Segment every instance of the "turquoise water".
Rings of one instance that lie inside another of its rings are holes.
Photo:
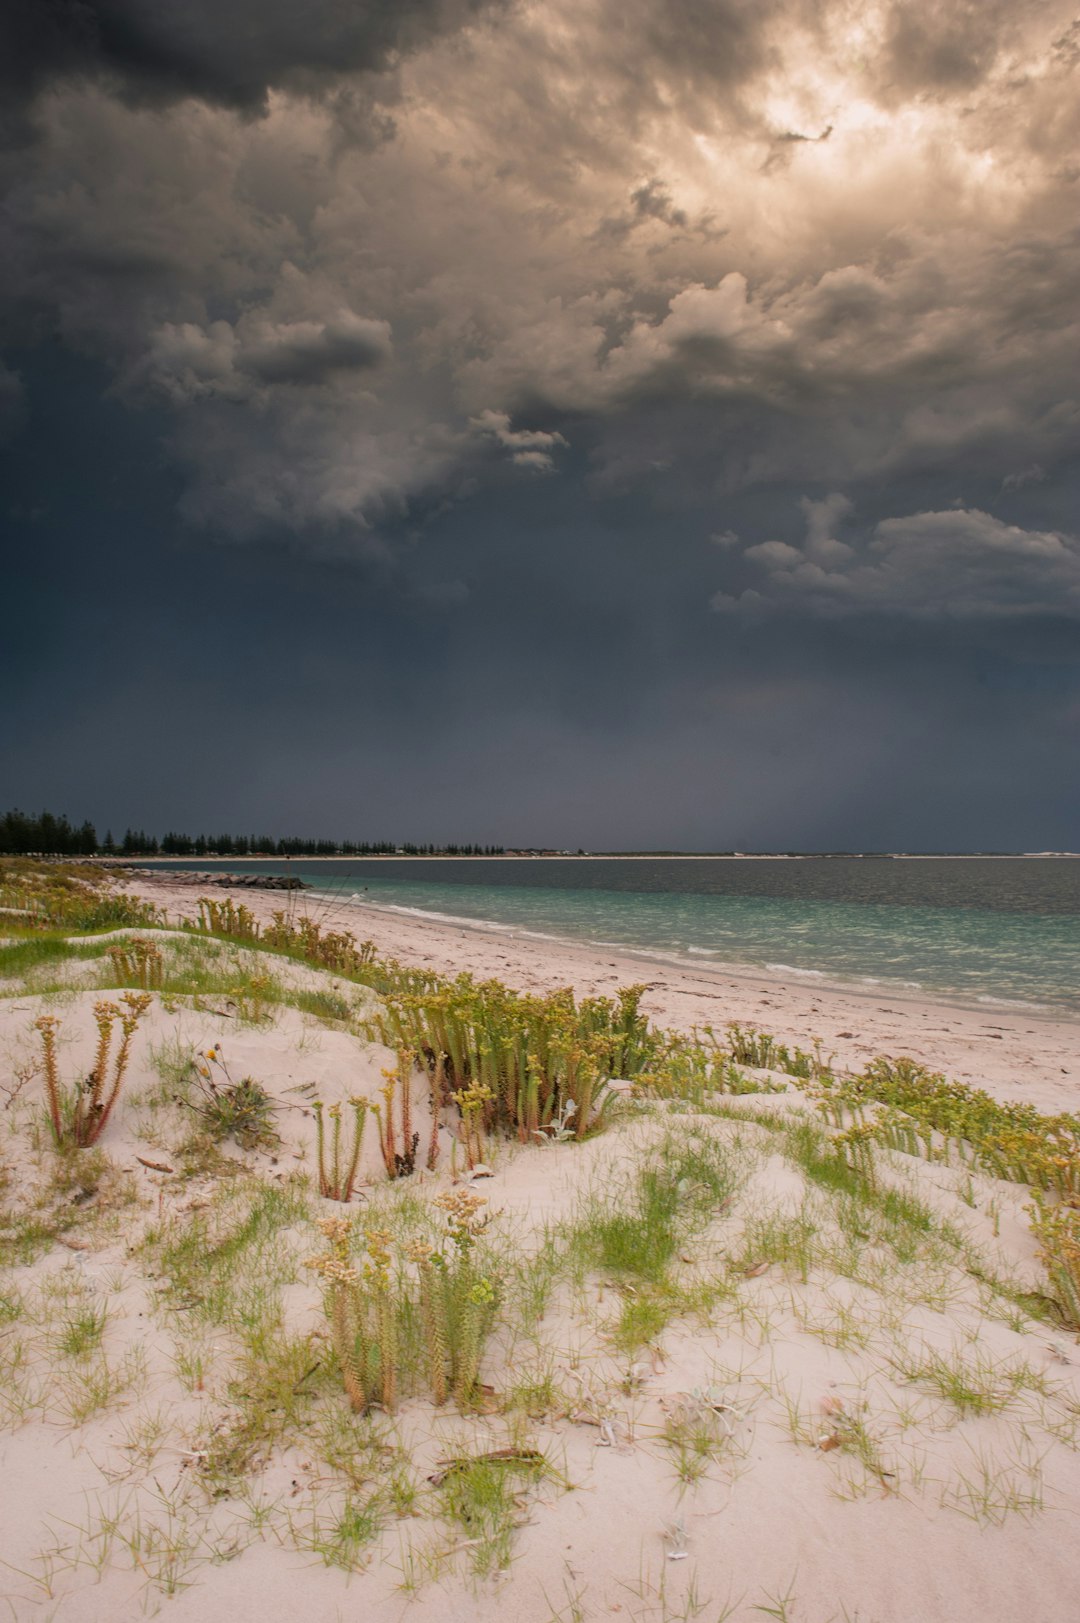
[[[1080,1014],[1080,860],[840,859],[727,861],[678,859],[466,862],[402,860],[290,863],[229,863],[231,870],[289,871],[316,887],[339,921],[358,908],[350,928],[363,934],[363,918],[357,904],[592,943],[733,969],[939,996],[987,1005],[1023,1005]]]

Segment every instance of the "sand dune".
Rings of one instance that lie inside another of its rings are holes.
[[[373,995],[313,969],[162,935],[163,952],[207,953],[207,991],[197,996],[155,996],[133,1042],[129,1082],[94,1158],[59,1164],[44,1135],[34,1080],[17,1089],[43,1010],[59,1019],[64,1078],[87,1073],[108,960],[88,958],[32,975],[0,1001],[0,1043],[10,1097],[0,1116],[6,1268],[0,1274],[0,1590],[14,1619],[125,1620],[154,1614],[197,1623],[297,1617],[444,1620],[650,1620],[787,1617],[800,1623],[1010,1623],[1071,1617],[1078,1585],[1074,1508],[1080,1501],[1080,1348],[1070,1333],[1035,1315],[1043,1278],[1024,1213],[1027,1190],[962,1169],[882,1152],[877,1183],[854,1202],[814,1178],[800,1123],[817,1132],[814,1106],[782,1076],[759,1077],[784,1091],[723,1098],[708,1112],[620,1103],[606,1130],[580,1144],[488,1144],[491,1175],[476,1184],[492,1220],[476,1243],[501,1305],[481,1366],[483,1400],[475,1413],[435,1407],[415,1380],[394,1415],[350,1416],[330,1352],[319,1282],[303,1264],[323,1244],[312,1220],[343,1209],[314,1193],[314,1099],[376,1098],[393,1056],[359,1033]],[[603,991],[645,977],[650,1014],[673,1025],[757,1019],[791,1042],[817,1034],[849,1064],[878,1049],[901,1050],[1053,1109],[1075,1101],[1076,1028],[1056,1023],[727,977],[360,911],[355,922],[385,953],[528,986]],[[271,1100],[276,1138],[260,1147],[201,1146],[179,1080],[190,1057],[218,1046],[233,1076],[256,1077]],[[452,1122],[445,1123],[437,1170],[389,1183],[369,1129],[352,1213],[400,1246],[433,1220],[432,1198],[452,1185]],[[672,1252],[661,1274],[604,1261],[604,1224],[627,1213],[634,1243],[650,1229],[643,1189],[673,1189]],[[271,965],[282,995],[264,1007],[238,991]],[[338,1019],[304,1009],[304,993],[346,1000]],[[413,1116],[428,1138],[427,1087],[414,1077]]]

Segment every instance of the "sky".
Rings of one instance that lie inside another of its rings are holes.
[[[0,641],[0,802],[109,825],[619,849],[1078,849],[1080,844],[1080,30],[1071,0],[237,0],[7,0],[0,17],[0,462],[5,636]]]

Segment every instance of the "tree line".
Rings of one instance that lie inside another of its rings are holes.
[[[94,825],[87,820],[76,828],[65,816],[45,812],[32,817],[16,809],[0,817],[0,853],[94,856],[266,856],[273,857],[334,856],[358,857],[402,854],[407,855],[495,856],[504,854],[503,846],[472,844],[430,844],[317,840],[295,837],[277,838],[268,834],[189,834],[170,831],[159,839],[145,830],[128,828],[118,843],[109,829],[100,843]]]

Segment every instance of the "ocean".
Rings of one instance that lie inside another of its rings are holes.
[[[1043,858],[908,859],[839,857],[800,859],[499,859],[475,861],[389,859],[227,863],[229,871],[289,872],[311,884],[338,924],[363,933],[362,918],[346,922],[355,902],[397,912],[633,951],[648,955],[791,978],[936,997],[986,1006],[1016,1006],[1080,1015],[1080,860]]]

